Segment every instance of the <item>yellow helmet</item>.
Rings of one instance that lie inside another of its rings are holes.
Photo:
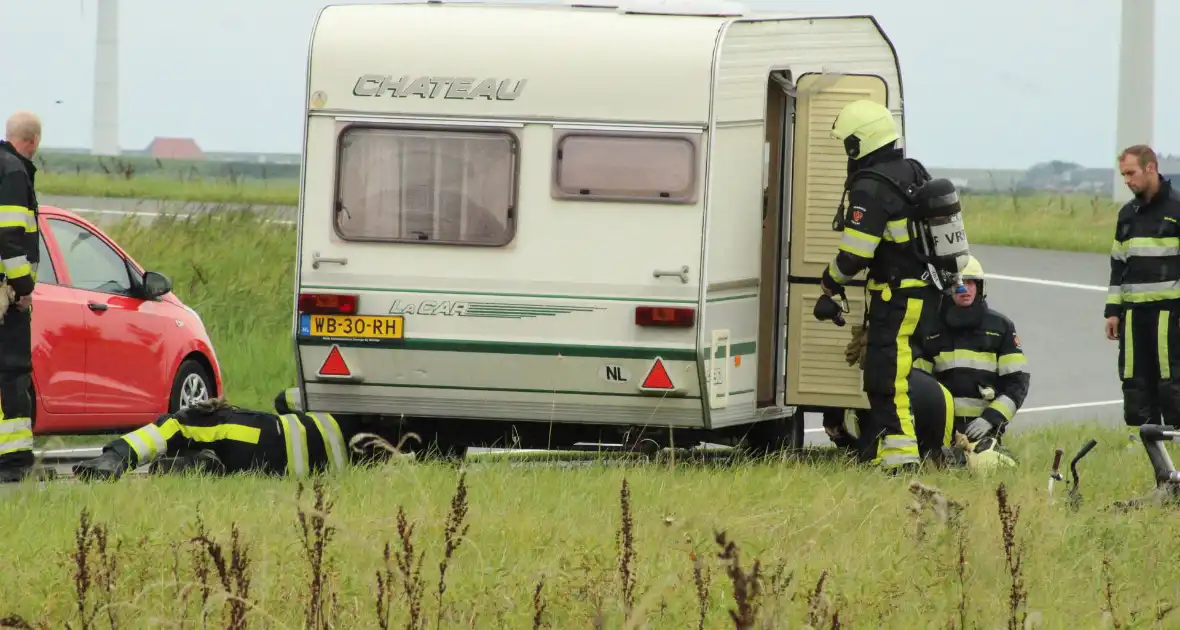
[[[967,264],[960,273],[962,279],[965,280],[971,279],[980,281],[984,281],[984,272],[981,263],[973,256],[969,256]]]
[[[280,415],[286,415],[300,411],[302,411],[300,401],[300,392],[298,386],[281,391],[276,397],[274,403],[276,412]]]
[[[834,120],[830,134],[832,138],[843,141],[849,159],[858,159],[900,138],[891,112],[882,104],[869,100],[857,100],[846,105]]]
[[[973,256],[969,256],[967,264],[960,273],[960,277],[963,281],[974,280],[977,282],[977,295],[986,297],[984,285],[985,275],[981,263]]]
[[[990,437],[986,437],[977,442],[970,444],[967,453],[967,466],[973,473],[988,474],[999,468],[1015,467],[1017,462],[1014,456],[1004,450],[1000,449],[995,439]]]

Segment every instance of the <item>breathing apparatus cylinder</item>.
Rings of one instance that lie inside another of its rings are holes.
[[[970,259],[969,245],[963,219],[958,193],[953,183],[945,178],[930,180],[916,188],[910,196],[917,211],[911,225],[918,229],[917,235],[911,229],[911,238],[920,255],[930,267],[936,284],[940,289],[961,292],[965,291],[961,276]]]

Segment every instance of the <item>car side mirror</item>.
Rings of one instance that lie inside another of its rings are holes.
[[[169,278],[159,272],[151,271],[146,271],[143,275],[143,290],[144,294],[147,299],[154,299],[159,297],[172,291],[172,284]]]

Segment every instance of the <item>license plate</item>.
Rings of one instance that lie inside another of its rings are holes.
[[[400,316],[338,315],[311,314],[303,316],[302,331],[304,335],[312,337],[361,339],[390,340],[402,339],[404,332],[404,318]]]

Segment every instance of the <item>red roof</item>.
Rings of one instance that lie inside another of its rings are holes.
[[[161,159],[175,159],[198,160],[204,159],[204,153],[192,138],[179,138],[157,137],[149,144],[147,151],[151,157]]]

